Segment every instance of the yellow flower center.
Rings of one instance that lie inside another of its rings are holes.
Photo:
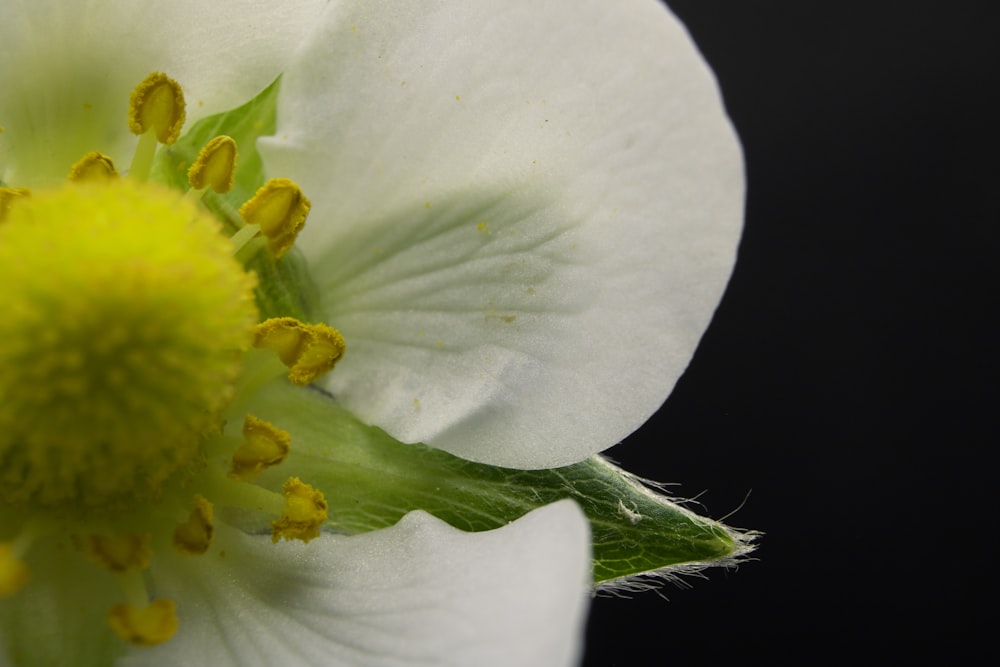
[[[192,557],[210,553],[218,531],[240,529],[217,521],[216,506],[271,515],[271,540],[313,540],[328,517],[324,493],[292,476],[280,488],[257,485],[264,471],[282,463],[293,445],[290,433],[251,415],[235,414],[235,404],[281,376],[303,386],[331,370],[344,352],[344,341],[336,329],[283,317],[260,321],[255,300],[256,275],[243,266],[260,251],[279,257],[292,246],[311,205],[295,183],[281,178],[266,182],[223,226],[201,201],[207,189],[223,194],[232,188],[237,161],[237,142],[223,135],[208,142],[188,172],[190,189],[184,193],[148,182],[158,144],[175,142],[183,125],[185,104],[179,84],[157,72],[138,85],[129,104],[129,128],[140,136],[127,175],[121,177],[111,157],[92,150],[70,167],[65,185],[41,192],[3,185],[0,194],[0,454],[0,598],[13,597],[32,585],[32,552],[50,549],[84,558],[119,580],[123,601],[107,611],[107,625],[126,642],[144,647],[169,640],[179,626],[175,601],[150,597],[145,573],[164,547]]]
[[[178,194],[157,186],[120,180],[107,185],[63,187],[55,191],[33,194],[14,207],[0,230],[0,362],[0,461],[0,499],[11,504],[28,503],[44,507],[130,503],[156,497],[164,481],[193,461],[203,438],[218,426],[218,414],[231,397],[243,350],[249,346],[257,317],[253,297],[254,278],[234,260],[231,243],[220,234],[217,222]]]

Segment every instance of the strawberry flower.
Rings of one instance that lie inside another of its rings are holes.
[[[20,3],[0,9],[0,281],[8,286],[0,301],[0,659],[19,664],[570,665],[579,658],[601,501],[627,531],[651,525],[668,504],[593,455],[623,439],[658,409],[689,361],[729,278],[741,227],[744,182],[740,152],[710,73],[678,22],[653,0],[510,2],[343,2]],[[723,561],[746,548],[740,536],[671,505],[671,512],[703,530]],[[590,507],[586,479],[622,484],[644,508],[610,491]],[[573,492],[547,494],[537,481],[550,472]]]

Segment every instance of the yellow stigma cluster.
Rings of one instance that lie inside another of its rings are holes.
[[[265,471],[283,463],[291,450],[292,434],[248,414],[240,437],[227,430],[238,424],[235,405],[268,382],[289,380],[303,386],[329,372],[344,353],[344,340],[334,328],[283,317],[260,320],[254,294],[258,279],[244,265],[259,251],[279,257],[291,248],[308,215],[310,202],[295,183],[281,178],[266,182],[240,209],[240,219],[221,225],[201,199],[208,189],[221,194],[233,189],[237,160],[237,143],[226,135],[209,140],[188,171],[189,191],[180,193],[149,181],[158,146],[176,141],[184,123],[185,105],[180,85],[162,73],[153,73],[137,86],[128,104],[129,128],[139,137],[130,166],[122,176],[110,156],[91,150],[70,167],[64,185],[46,191],[0,186],[0,598],[32,594],[32,552],[52,547],[73,552],[118,579],[124,602],[107,609],[107,625],[123,640],[141,647],[169,641],[180,625],[174,600],[151,598],[147,589],[148,570],[163,547],[193,557],[220,551],[218,534],[232,529],[216,506],[271,515],[271,540],[312,540],[328,517],[324,493],[293,476],[279,488],[258,485]]]
[[[216,221],[177,194],[156,186],[122,180],[102,186],[66,186],[55,191],[35,193],[13,207],[0,231],[0,349],[0,462],[0,500],[14,504],[29,502],[37,506],[92,505],[149,498],[165,480],[193,459],[204,436],[217,426],[218,412],[229,400],[243,350],[249,346],[256,313],[253,297],[254,278],[233,260],[231,243],[220,234]]]

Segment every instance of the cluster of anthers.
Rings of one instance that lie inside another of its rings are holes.
[[[173,637],[179,623],[174,601],[149,596],[148,568],[160,550],[169,548],[194,557],[208,553],[225,507],[271,515],[272,540],[312,540],[328,515],[323,494],[294,476],[274,490],[256,483],[261,474],[287,458],[290,434],[240,408],[265,383],[283,375],[302,386],[331,370],[344,351],[343,337],[333,328],[284,317],[260,321],[254,297],[256,277],[245,265],[258,251],[280,256],[292,246],[311,205],[296,184],[286,179],[269,180],[239,210],[240,219],[223,226],[201,201],[207,189],[223,194],[232,188],[238,147],[232,138],[220,136],[207,143],[188,172],[189,190],[184,194],[149,181],[157,145],[175,143],[185,120],[185,103],[179,84],[156,72],[134,89],[129,105],[129,128],[140,137],[130,167],[122,177],[109,157],[92,151],[70,168],[67,182],[49,190],[0,187],[0,376],[0,597],[16,596],[32,579],[32,554],[57,544],[114,576],[121,586],[121,603],[106,611],[108,624],[123,639],[135,645],[155,645]],[[241,435],[232,434],[227,420],[244,418]]]

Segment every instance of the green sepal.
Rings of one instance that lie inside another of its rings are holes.
[[[713,564],[727,564],[749,550],[750,537],[712,520],[701,517],[643,485],[638,479],[597,456],[564,468],[528,471],[502,468],[470,462],[427,446],[402,444],[379,429],[362,424],[326,393],[275,382],[254,399],[253,413],[292,433],[292,452],[284,463],[267,472],[260,482],[276,488],[292,474],[324,491],[331,510],[327,528],[349,534],[374,530],[394,524],[407,512],[420,508],[462,530],[481,531],[501,527],[534,509],[564,498],[575,499],[591,523],[595,584],[612,585],[643,575],[670,575],[670,569],[682,572]]]
[[[231,110],[203,118],[194,124],[173,145],[161,147],[156,156],[149,179],[183,191],[188,189],[188,170],[202,148],[215,137],[226,134],[237,143],[238,152],[233,189],[221,195],[208,190],[201,201],[223,224],[230,235],[242,226],[238,210],[265,183],[267,176],[257,145],[258,138],[274,134],[277,126],[277,106],[280,77],[249,101]],[[247,267],[259,276],[255,294],[261,318],[286,316],[309,322],[317,321],[316,306],[319,297],[301,256],[294,248],[278,260],[266,252],[259,252],[247,262]]]
[[[293,247],[280,258],[275,258],[268,252],[259,252],[247,262],[247,268],[254,271],[258,277],[258,284],[255,290],[255,296],[261,320],[276,317],[292,317],[303,322],[314,323],[323,320],[318,314],[319,293],[308,270],[307,263],[297,249]]]

